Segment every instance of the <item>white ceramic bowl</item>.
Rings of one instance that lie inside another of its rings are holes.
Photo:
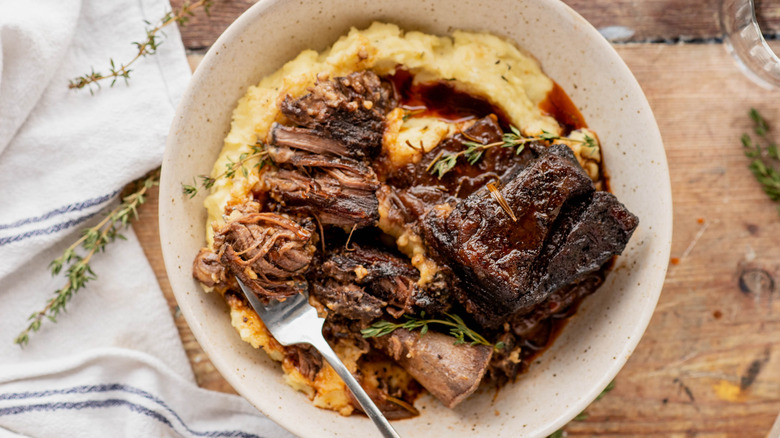
[[[489,31],[512,40],[539,60],[544,71],[565,89],[600,138],[613,192],[641,219],[639,227],[600,291],[586,299],[554,344],[519,380],[498,392],[480,390],[455,409],[449,410],[428,395],[417,401],[421,416],[393,423],[402,436],[429,437],[517,436],[546,437],[582,411],[616,375],[639,341],[651,317],[664,281],[671,243],[672,205],[668,170],[661,138],[650,108],[636,80],[610,45],[591,25],[564,4],[549,0],[380,0],[302,1],[262,0],[247,11],[219,38],[200,64],[180,105],[171,129],[164,158],[160,197],[160,228],[165,265],[177,301],[197,339],[221,373],[235,389],[274,421],[296,434],[309,437],[377,435],[372,423],[363,416],[346,417],[313,407],[305,396],[284,384],[280,367],[263,353],[242,342],[230,324],[227,307],[217,294],[205,294],[191,276],[191,263],[199,248],[204,245],[205,212],[201,196],[191,200],[181,193],[181,183],[190,183],[196,175],[208,174],[228,132],[232,109],[248,88],[308,47],[321,51],[352,27],[365,28],[374,20],[393,22],[405,29],[444,35],[455,29]]]

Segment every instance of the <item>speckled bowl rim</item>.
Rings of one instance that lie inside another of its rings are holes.
[[[662,288],[670,252],[672,231],[672,204],[668,168],[659,130],[643,92],[621,58],[591,25],[562,2],[545,0],[493,0],[488,8],[476,1],[396,0],[321,2],[267,0],[256,3],[228,28],[204,57],[179,105],[166,145],[160,191],[160,234],[165,265],[175,297],[197,340],[220,372],[235,389],[269,417],[293,433],[303,436],[352,436],[376,433],[368,420],[359,416],[347,417],[312,407],[305,397],[285,385],[278,365],[240,340],[230,325],[227,307],[216,294],[204,294],[190,274],[191,260],[204,242],[205,213],[202,207],[202,194],[191,201],[181,193],[181,184],[209,171],[229,127],[230,113],[246,88],[305,48],[323,49],[348,29],[347,23],[363,28],[374,20],[395,22],[406,29],[446,34],[454,29],[487,30],[510,39],[539,59],[544,70],[568,92],[604,144],[605,160],[615,194],[640,217],[640,227],[601,290],[586,300],[553,346],[515,383],[497,393],[483,388],[454,410],[447,410],[427,395],[416,403],[423,415],[394,423],[402,436],[547,436],[583,410],[617,374],[636,346],[650,320]]]

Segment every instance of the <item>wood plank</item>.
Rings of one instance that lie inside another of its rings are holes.
[[[678,0],[563,0],[570,6],[599,29],[611,28],[609,35],[613,35],[614,41],[636,42],[659,41],[675,42],[680,41],[703,40],[720,37],[720,31],[717,19],[719,0],[682,1]],[[199,50],[209,48],[216,39],[238,16],[256,2],[252,0],[216,0],[209,17],[205,16],[202,11],[198,12],[182,30],[182,35],[186,48],[193,50]],[[759,14],[765,34],[777,35],[780,31],[780,3],[764,1],[759,3]],[[171,0],[172,7],[179,7],[185,0]]]
[[[681,259],[670,267],[658,308],[639,346],[617,378],[615,390],[587,410],[588,419],[571,423],[567,428],[568,436],[668,436],[733,437],[766,435],[780,409],[780,303],[776,285],[759,287],[745,273],[752,270],[775,280],[780,272],[780,248],[775,237],[780,235],[778,212],[749,173],[739,139],[751,126],[746,113],[751,106],[758,107],[769,120],[780,122],[779,91],[767,92],[745,79],[720,44],[673,45],[644,44],[617,46],[618,51],[634,73],[647,94],[665,141],[671,175],[675,212],[672,257]],[[156,190],[134,226],[171,307],[199,383],[209,389],[232,391],[203,353],[176,308],[163,267],[157,228]]]

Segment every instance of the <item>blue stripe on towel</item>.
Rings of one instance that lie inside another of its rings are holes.
[[[182,418],[161,399],[148,392],[141,389],[119,383],[110,383],[99,385],[86,385],[63,389],[55,389],[43,391],[0,394],[0,400],[20,400],[47,397],[54,395],[69,394],[86,394],[95,392],[99,393],[117,391],[124,392],[142,397],[159,405],[169,413],[190,433],[195,436],[214,437],[262,438],[257,435],[237,430],[223,431],[198,432],[189,428]],[[107,408],[125,405],[132,411],[155,419],[173,429],[173,424],[160,413],[128,401],[119,399],[109,399],[107,400],[91,400],[83,402],[71,402],[45,403],[30,405],[16,406],[0,409],[0,416],[7,415],[16,415],[31,411],[52,411],[64,409]]]
[[[121,399],[107,399],[105,400],[91,400],[79,402],[64,402],[46,403],[0,408],[0,416],[21,414],[29,412],[40,411],[75,410],[118,407],[123,406],[128,408],[132,411],[152,418],[164,424],[172,429],[175,429],[172,423],[163,415],[146,407]],[[200,432],[194,431],[182,423],[182,425],[191,435],[206,437],[225,437],[248,438],[261,438],[256,435],[240,431],[218,431]]]
[[[32,230],[21,234],[3,237],[0,238],[0,246],[37,236],[42,235],[52,234],[79,224],[95,216],[99,211],[90,213],[81,217],[73,219],[44,228]]]
[[[79,202],[60,207],[36,217],[21,219],[9,224],[0,224],[0,230],[18,227],[24,225],[43,221],[55,216],[71,212],[78,211],[97,205],[105,203],[115,197],[121,190],[117,190],[112,193],[104,195],[94,198]]]

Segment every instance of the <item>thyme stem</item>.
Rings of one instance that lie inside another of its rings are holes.
[[[440,152],[428,166],[426,170],[440,179],[457,165],[457,161],[461,156],[465,158],[469,164],[474,165],[481,159],[485,151],[491,148],[497,147],[516,148],[515,154],[520,154],[523,150],[526,144],[535,141],[542,141],[549,142],[564,139],[567,141],[582,143],[592,147],[596,146],[595,139],[587,134],[583,140],[562,137],[543,130],[541,135],[533,136],[524,136],[516,127],[511,126],[511,132],[504,134],[501,141],[485,144],[474,141],[463,141],[462,144],[467,148],[454,153],[446,153]],[[464,137],[469,138],[464,132]]]
[[[405,315],[406,321],[402,323],[395,323],[385,320],[378,321],[369,327],[361,330],[361,333],[364,338],[379,337],[387,335],[400,328],[404,328],[408,330],[414,330],[419,328],[421,336],[427,333],[429,324],[437,324],[450,327],[450,335],[456,338],[455,344],[462,344],[467,342],[471,345],[484,345],[499,349],[503,348],[504,344],[500,342],[494,345],[481,335],[468,327],[466,325],[462,318],[455,314],[443,313],[449,319],[426,319],[424,310],[419,317],[410,315]]]
[[[159,184],[160,169],[158,168],[133,183],[131,193],[123,197],[122,202],[108,213],[105,218],[96,225],[84,231],[81,237],[68,247],[60,257],[51,262],[50,267],[52,275],[57,275],[65,268],[67,280],[64,286],[54,292],[55,296],[49,299],[44,308],[31,314],[28,318],[28,326],[13,341],[23,347],[28,344],[30,334],[39,330],[45,318],[56,323],[56,318],[65,308],[70,299],[90,281],[97,278],[89,263],[98,252],[104,251],[107,244],[125,237],[118,231],[129,226],[131,219],[137,219],[137,208],[146,201],[146,196],[150,188]],[[86,251],[82,256],[77,251],[80,246]]]
[[[236,162],[229,158],[227,163],[225,163],[225,170],[216,176],[212,177],[201,175],[199,177],[201,181],[200,186],[208,190],[219,180],[223,178],[232,178],[237,171],[241,171],[244,177],[247,178],[250,170],[245,167],[246,162],[258,157],[258,162],[252,168],[258,169],[258,171],[264,167],[266,163],[265,159],[267,152],[263,143],[258,141],[255,145],[250,146],[251,152],[247,152],[240,154]],[[199,190],[197,180],[194,180],[192,185],[182,184],[182,193],[192,198],[198,194]]]
[[[139,59],[146,56],[155,54],[160,44],[158,33],[165,27],[174,22],[183,27],[198,8],[203,8],[207,16],[214,0],[199,0],[191,4],[186,0],[179,9],[170,11],[152,28],[146,28],[146,39],[141,42],[132,42],[138,49],[137,54],[128,62],[116,65],[113,59],[110,59],[109,73],[96,72],[93,67],[89,73],[69,80],[68,89],[81,89],[89,86],[90,93],[94,93],[93,84],[100,88],[100,81],[111,79],[111,88],[121,77],[127,85],[132,70],[131,66]]]

